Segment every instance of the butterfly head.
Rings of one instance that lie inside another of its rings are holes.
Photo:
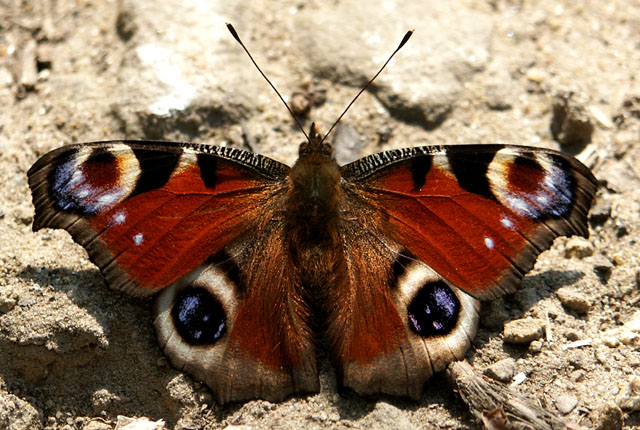
[[[331,144],[324,142],[323,136],[319,134],[314,123],[312,123],[310,128],[308,140],[300,144],[299,151],[299,159],[309,158],[316,159],[321,159],[323,158],[331,160],[333,159],[333,150]]]

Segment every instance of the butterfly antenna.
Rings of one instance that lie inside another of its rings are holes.
[[[336,126],[349,109],[358,98],[372,83],[378,76],[387,65],[394,56],[406,43],[412,35],[414,30],[412,29],[407,32],[404,36],[398,47],[396,48],[386,61],[378,71],[356,95],[333,124],[329,130],[322,139],[321,141],[322,143]]]
[[[231,34],[234,38],[241,46],[249,57],[252,62],[262,76],[268,83],[278,96],[283,103],[306,138],[309,142],[309,137],[291,109],[282,96],[258,65],[254,59],[251,54],[241,40],[239,36],[234,27],[230,23],[226,23],[226,25]]]

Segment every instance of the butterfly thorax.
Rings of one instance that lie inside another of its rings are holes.
[[[301,143],[299,150],[299,158],[293,166],[289,175],[290,189],[287,201],[287,205],[290,235],[307,246],[334,246],[339,218],[339,205],[342,191],[340,185],[341,176],[340,169],[333,156],[331,145],[324,143],[312,124],[309,141]]]

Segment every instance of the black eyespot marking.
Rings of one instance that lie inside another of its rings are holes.
[[[458,321],[460,313],[460,303],[456,295],[446,283],[442,281],[438,281],[425,284],[413,299],[408,307],[409,326],[412,331],[419,335],[424,337],[441,336],[450,333],[455,327]]]
[[[188,287],[180,292],[177,296],[171,311],[173,323],[183,341],[191,345],[212,345],[222,337],[226,330],[226,318],[222,306],[218,300],[210,293],[206,289],[198,287]]]
[[[139,163],[140,169],[140,177],[133,192],[130,197],[163,187],[168,181],[176,167],[179,161],[181,153],[158,150],[154,150],[135,148],[132,149]]]
[[[197,162],[200,170],[200,174],[205,186],[212,189],[215,188],[217,180],[217,161],[218,161],[217,157],[206,154],[197,154]]]
[[[420,191],[426,182],[426,177],[430,170],[432,166],[432,157],[428,155],[413,158],[411,162],[410,168],[412,173],[412,177],[414,185],[413,191]]]

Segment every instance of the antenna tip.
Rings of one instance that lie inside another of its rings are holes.
[[[400,49],[409,39],[412,35],[414,31],[414,29],[410,29],[405,35],[402,40],[398,48],[396,49]]]
[[[238,35],[236,31],[231,23],[227,22],[226,25],[229,31],[234,38],[235,39],[239,42],[240,40]]]

